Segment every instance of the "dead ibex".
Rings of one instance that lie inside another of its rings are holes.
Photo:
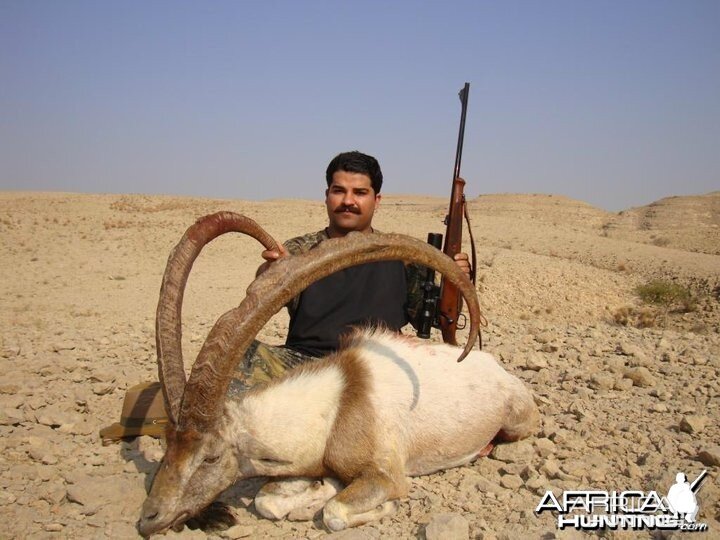
[[[495,437],[512,441],[526,436],[536,427],[539,416],[531,395],[519,380],[505,372],[489,354],[471,350],[478,331],[480,312],[475,289],[456,264],[438,250],[413,238],[391,235],[350,233],[346,238],[326,241],[308,253],[280,260],[251,284],[242,303],[219,319],[207,337],[186,383],[181,350],[180,314],[184,287],[194,260],[205,244],[223,232],[240,231],[257,238],[268,249],[276,242],[250,219],[227,212],[204,217],[189,229],[171,255],[163,281],[157,317],[157,339],[159,370],[168,412],[167,449],[137,526],[145,536],[179,525],[211,504],[221,492],[243,476],[339,478],[347,486],[324,505],[323,520],[328,529],[337,530],[376,519],[394,510],[395,500],[407,494],[409,475],[419,475],[467,463],[487,449]],[[463,351],[446,345],[433,344],[381,331],[361,331],[350,337],[338,353],[290,371],[282,378],[239,395],[228,391],[234,369],[254,337],[271,316],[309,284],[337,270],[357,264],[399,258],[435,268],[459,288],[470,311],[470,337]],[[263,491],[263,503],[255,502],[261,513],[273,515],[283,506],[272,489]],[[459,356],[468,358],[459,364],[454,361]]]

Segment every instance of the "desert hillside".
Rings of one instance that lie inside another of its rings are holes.
[[[655,245],[712,254],[720,254],[720,190],[700,196],[680,196],[665,198],[646,206],[626,210],[615,215],[603,225],[609,237],[623,238]]]
[[[674,197],[614,214],[565,197],[541,195],[485,195],[468,202],[478,254],[478,295],[489,325],[484,331],[485,348],[532,388],[543,418],[540,432],[524,441],[499,447],[492,455],[467,466],[412,480],[410,493],[394,516],[334,538],[430,538],[429,525],[450,514],[470,538],[574,537],[556,530],[556,520],[548,511],[538,516],[532,512],[547,489],[656,490],[665,494],[679,471],[694,479],[705,468],[710,473],[699,493],[699,522],[708,523],[710,536],[720,536],[720,191],[701,196]],[[102,447],[98,429],[119,420],[124,390],[138,382],[156,379],[154,321],[160,282],[169,251],[198,216],[227,209],[253,217],[279,241],[326,226],[322,201],[280,200],[257,202],[157,196],[0,192],[0,269],[4,278],[0,283],[0,515],[7,524],[3,538],[136,538],[135,520],[163,448],[151,438]],[[259,243],[237,235],[226,235],[207,245],[190,275],[183,311],[185,364],[193,359],[218,316],[238,304],[261,261]],[[251,501],[260,481],[244,481],[222,496],[232,509],[238,524],[224,533],[191,529],[167,534],[184,538],[323,538],[321,522],[268,521],[257,516]],[[442,232],[447,200],[439,198],[386,195],[376,216],[376,228],[426,239],[427,232]],[[259,338],[275,345],[283,342],[288,316],[280,311],[261,332]],[[662,294],[655,304],[637,291],[654,283]],[[612,534],[625,538],[651,538],[648,531]]]

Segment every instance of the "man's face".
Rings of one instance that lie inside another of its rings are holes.
[[[342,236],[352,231],[366,232],[371,230],[371,224],[374,212],[380,201],[381,196],[375,193],[372,187],[370,177],[364,174],[342,171],[336,171],[333,175],[331,184],[326,192],[326,206],[330,223],[330,230],[331,234]]]

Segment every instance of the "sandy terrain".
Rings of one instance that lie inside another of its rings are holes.
[[[679,470],[693,480],[704,468],[710,473],[698,494],[700,522],[708,524],[710,536],[720,536],[720,228],[720,191],[705,196],[672,198],[614,215],[562,196],[488,195],[469,201],[479,256],[480,300],[490,324],[484,335],[486,348],[532,387],[544,418],[540,433],[524,442],[503,446],[469,466],[413,480],[411,492],[395,516],[333,538],[449,538],[456,530],[458,538],[583,537],[571,529],[558,532],[554,515],[532,513],[547,489],[654,490],[666,494]],[[135,538],[139,507],[163,449],[151,438],[103,447],[97,434],[100,428],[118,420],[124,391],[135,383],[155,379],[154,315],[161,276],[170,249],[197,216],[219,210],[233,210],[254,218],[279,240],[325,227],[323,203],[310,201],[251,202],[123,195],[89,195],[0,192],[0,243],[2,247],[0,294],[0,516],[5,524],[2,538]],[[193,358],[216,318],[239,302],[261,258],[255,241],[229,234],[206,248],[191,275],[184,305],[185,358]],[[238,524],[223,533],[184,529],[168,537],[325,537],[319,522],[273,522],[257,517],[251,502],[259,481],[245,481],[223,496],[233,508]],[[379,229],[425,238],[427,231],[442,232],[446,201],[438,198],[386,196],[375,220]],[[634,288],[657,278],[671,280],[691,289],[697,299],[688,313],[643,305]],[[288,317],[280,312],[259,335],[269,343],[282,343]],[[604,532],[605,537],[651,538],[650,532]],[[638,329],[640,319],[651,326]]]

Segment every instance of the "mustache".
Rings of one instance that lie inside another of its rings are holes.
[[[360,214],[360,211],[358,207],[354,206],[349,206],[344,205],[337,207],[334,211],[334,213],[343,213],[347,211],[356,214]]]

